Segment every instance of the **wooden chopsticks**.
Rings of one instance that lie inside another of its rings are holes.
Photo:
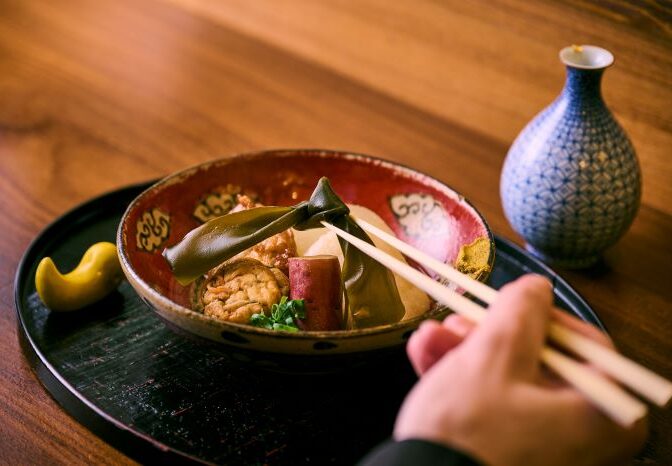
[[[581,392],[597,407],[619,424],[629,426],[646,415],[647,406],[627,393],[614,383],[554,349],[545,346],[541,354],[542,361]],[[487,313],[481,306],[444,286],[426,275],[369,244],[326,222],[321,222],[324,226],[362,251],[427,293],[433,298],[477,324]],[[602,365],[610,365],[611,371],[622,376],[622,372],[629,372],[624,378],[629,381],[628,385],[640,388],[642,384],[632,382],[637,375],[645,374],[649,381],[653,380],[657,386],[655,390],[650,387],[645,388],[646,395],[658,403],[667,403],[672,396],[672,384],[660,376],[608,349],[564,327],[554,324],[559,330],[550,330],[549,335],[564,346],[571,346],[571,351],[582,356],[586,353],[601,355],[597,358]],[[377,236],[403,253],[455,283],[485,302],[490,303],[496,298],[497,291],[463,274],[364,221],[353,216],[356,222],[366,231]],[[597,367],[603,367],[591,360]],[[605,358],[604,353],[610,353]],[[596,352],[594,346],[599,347]]]

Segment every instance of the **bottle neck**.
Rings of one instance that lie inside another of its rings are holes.
[[[565,84],[563,91],[563,96],[569,101],[569,105],[578,107],[597,106],[604,106],[601,93],[601,81],[604,69],[581,69],[568,66]]]

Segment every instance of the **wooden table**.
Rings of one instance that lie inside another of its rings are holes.
[[[526,122],[561,90],[564,71],[557,58],[558,49],[572,43],[595,43],[614,51],[617,64],[605,74],[604,97],[632,138],[639,154],[644,176],[643,203],[635,223],[623,239],[605,254],[604,262],[592,271],[563,273],[597,310],[623,353],[672,378],[672,285],[670,278],[672,223],[672,9],[649,2],[528,2],[521,0],[435,2],[430,0],[388,1],[161,0],[151,1],[119,0],[42,2],[4,0],[0,5],[0,370],[0,463],[124,464],[133,462],[76,423],[46,394],[24,360],[17,342],[12,280],[19,259],[32,238],[54,217],[92,196],[128,184],[157,177],[206,159],[262,148],[293,147],[340,148],[378,155],[431,173],[467,195],[485,215],[495,232],[516,239],[502,213],[498,192],[499,172],[509,144]],[[672,464],[672,410],[652,411],[650,439],[636,464]]]

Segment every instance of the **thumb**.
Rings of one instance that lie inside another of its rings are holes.
[[[490,305],[487,317],[466,343],[478,346],[487,353],[488,364],[491,369],[502,371],[503,375],[533,379],[537,379],[540,363],[540,353],[545,341],[552,307],[552,286],[546,278],[538,275],[526,275],[502,288],[495,302]]]

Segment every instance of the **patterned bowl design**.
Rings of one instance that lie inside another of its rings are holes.
[[[602,100],[599,86],[604,67],[613,62],[610,52],[597,47],[584,47],[562,49],[561,56],[567,65],[567,79],[563,91],[557,99],[530,122],[514,142],[508,153],[501,177],[501,196],[506,216],[513,227],[525,240],[529,249],[546,261],[555,265],[574,268],[589,266],[598,260],[600,253],[617,241],[632,223],[639,206],[641,187],[639,164],[631,142]]]
[[[190,230],[211,218],[228,212],[238,192],[257,193],[262,202],[269,205],[291,205],[308,198],[321,175],[328,176],[336,191],[346,202],[360,204],[373,210],[387,222],[399,237],[441,260],[453,263],[461,246],[483,236],[490,238],[490,266],[494,261],[494,243],[489,228],[480,214],[462,196],[433,178],[397,164],[362,155],[320,150],[281,150],[253,153],[204,163],[167,177],[146,190],[133,201],[122,218],[117,235],[117,245],[123,270],[132,285],[145,302],[174,328],[235,348],[254,350],[270,365],[269,355],[293,355],[312,356],[352,354],[400,347],[424,318],[445,316],[448,310],[436,307],[423,316],[391,325],[347,331],[285,333],[221,321],[190,310],[191,291],[177,283],[161,253],[165,247],[175,244]]]

